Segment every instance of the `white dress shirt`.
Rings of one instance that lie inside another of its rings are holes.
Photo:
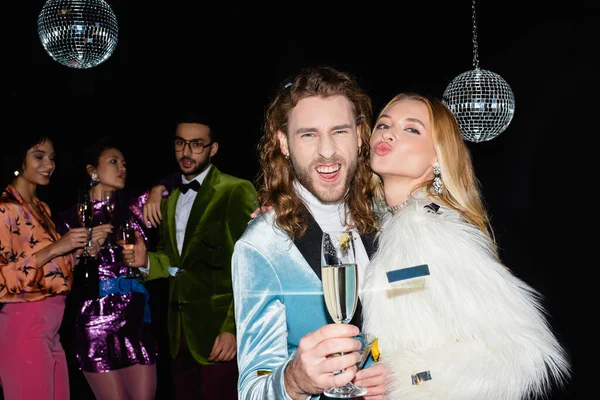
[[[175,215],[176,237],[178,251],[181,256],[185,233],[187,224],[192,207],[197,194],[197,192],[193,190],[188,190],[187,193],[181,193],[177,201]],[[211,164],[204,171],[193,179],[199,182],[201,186],[211,167]],[[190,182],[182,175],[182,183],[186,184]]]

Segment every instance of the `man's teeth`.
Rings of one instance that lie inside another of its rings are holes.
[[[317,168],[317,172],[322,173],[333,173],[338,171],[341,167],[340,165],[336,165],[338,166],[327,167],[323,167]]]

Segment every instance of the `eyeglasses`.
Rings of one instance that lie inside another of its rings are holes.
[[[214,142],[209,143],[205,144],[199,140],[190,140],[176,139],[174,142],[175,151],[180,152],[184,150],[187,145],[194,154],[202,154],[205,148],[211,146]]]

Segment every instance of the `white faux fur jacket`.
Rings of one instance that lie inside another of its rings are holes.
[[[546,394],[555,382],[562,383],[569,374],[569,365],[564,351],[551,330],[545,317],[539,294],[495,259],[489,247],[489,240],[478,230],[464,221],[454,210],[433,204],[431,199],[410,200],[409,205],[396,215],[386,217],[379,239],[378,251],[369,266],[363,290],[363,330],[374,334],[379,338],[380,360],[391,370],[387,398],[395,400],[437,399],[484,400],[520,400]]]

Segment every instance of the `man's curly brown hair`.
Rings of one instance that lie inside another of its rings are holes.
[[[357,168],[344,199],[348,212],[346,224],[356,228],[360,234],[372,233],[377,229],[378,218],[373,208],[373,191],[371,180],[373,174],[370,167],[369,152],[369,141],[371,133],[372,105],[370,97],[358,85],[354,78],[348,74],[329,67],[317,67],[304,70],[293,79],[281,85],[274,99],[268,107],[266,112],[264,134],[259,143],[260,169],[258,180],[259,203],[263,206],[272,205],[276,209],[276,224],[287,233],[292,240],[302,236],[306,230],[306,226],[303,203],[294,188],[293,184],[296,178],[292,163],[281,152],[278,137],[278,130],[288,134],[288,118],[292,109],[303,99],[316,96],[326,98],[339,95],[347,98],[352,105],[359,135],[362,140],[362,150],[358,153]]]

